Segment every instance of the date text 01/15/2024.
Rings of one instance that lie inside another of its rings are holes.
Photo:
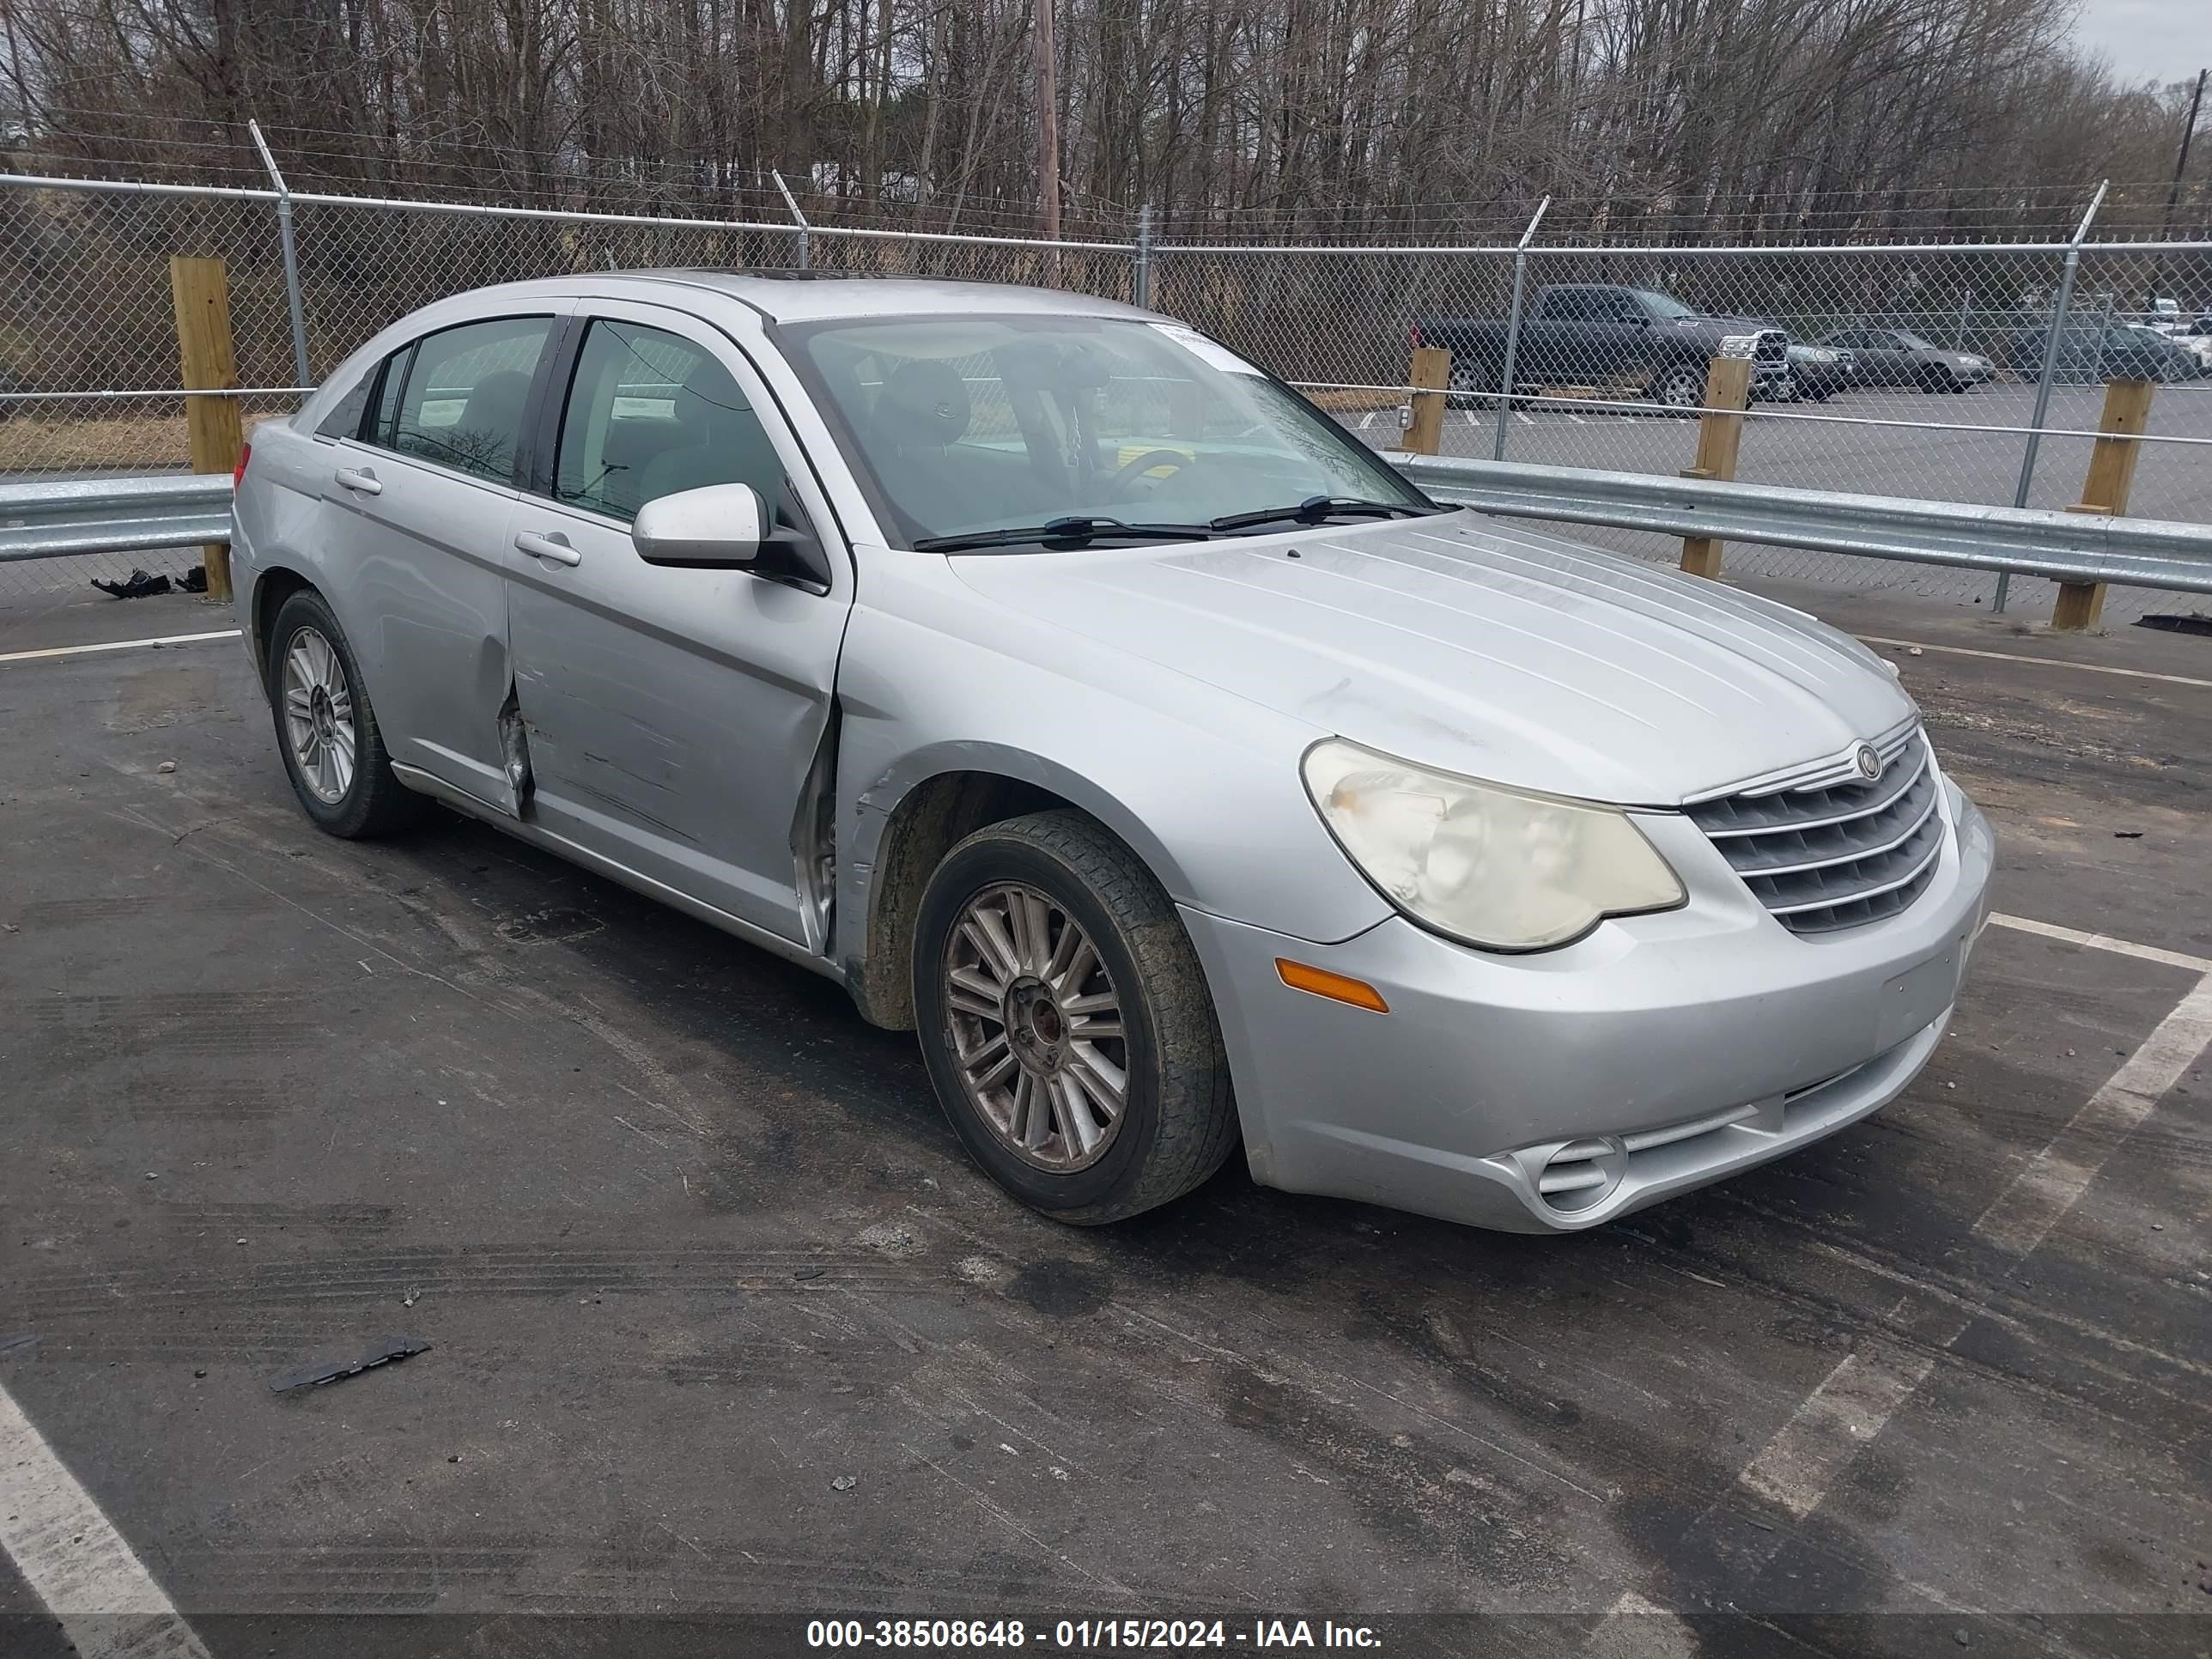
[[[1169,1651],[1241,1647],[1253,1650],[1310,1649],[1380,1650],[1381,1635],[1368,1626],[1300,1619],[1260,1619],[1242,1628],[1221,1620],[1060,1619],[1048,1627],[1019,1620],[811,1620],[806,1627],[806,1645],[815,1649],[894,1649],[947,1650],[1037,1647],[1064,1651]]]

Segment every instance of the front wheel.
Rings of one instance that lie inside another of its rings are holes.
[[[1237,1122],[1220,1033],[1197,957],[1164,890],[1128,849],[1086,816],[1059,810],[989,825],[955,846],[931,877],[920,905],[912,970],[919,1040],[940,1103],[969,1152],[1006,1191],[1043,1214],[1088,1225],[1121,1219],[1178,1198],[1215,1172],[1233,1147]]]
[[[421,823],[432,809],[429,801],[404,787],[394,774],[353,652],[327,603],[312,589],[301,589],[283,602],[270,632],[267,658],[268,687],[281,754],[300,805],[320,829],[342,838],[369,838],[393,833]]]

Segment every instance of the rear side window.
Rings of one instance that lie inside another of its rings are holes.
[[[333,406],[316,428],[318,435],[333,438],[357,438],[360,434],[371,394],[377,381],[380,365],[372,365]]]
[[[372,442],[393,450],[498,483],[511,483],[536,366],[550,331],[550,318],[511,318],[466,325],[429,335],[387,363]]]
[[[669,332],[614,319],[592,321],[579,356],[561,429],[556,471],[555,496],[568,504],[628,521],[647,501],[719,483],[752,484],[772,509],[781,498],[785,477],[782,464],[759,418],[727,369],[702,347]]]

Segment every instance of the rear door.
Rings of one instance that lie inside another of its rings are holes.
[[[536,313],[468,322],[429,333],[389,357],[378,375],[368,417],[358,432],[327,446],[323,495],[330,552],[349,574],[351,604],[343,619],[368,676],[380,726],[392,758],[510,816],[517,805],[503,763],[499,716],[509,687],[505,560],[520,441],[559,304]]]
[[[1863,354],[1873,365],[1873,378],[1885,385],[1904,385],[1914,379],[1917,367],[1912,353],[1893,331],[1876,330],[1865,332],[1869,345]]]
[[[1522,348],[1522,361],[1516,378],[1529,386],[1554,386],[1574,383],[1587,374],[1590,331],[1596,326],[1591,317],[1590,289],[1554,286],[1540,291],[1534,317],[1528,323]]]
[[[534,822],[624,868],[785,938],[822,948],[825,872],[811,866],[815,826],[801,810],[823,741],[853,579],[842,546],[829,547],[832,590],[819,594],[744,572],[650,567],[639,558],[629,527],[639,507],[662,495],[717,483],[750,483],[787,528],[832,538],[834,520],[771,396],[739,346],[708,323],[653,305],[582,301],[555,374],[536,472],[514,519],[505,552],[515,689],[527,738]]]

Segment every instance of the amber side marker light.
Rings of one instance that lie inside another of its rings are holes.
[[[1276,958],[1275,964],[1281,981],[1290,988],[1378,1013],[1389,1013],[1388,1003],[1374,988],[1361,981],[1285,958]]]

